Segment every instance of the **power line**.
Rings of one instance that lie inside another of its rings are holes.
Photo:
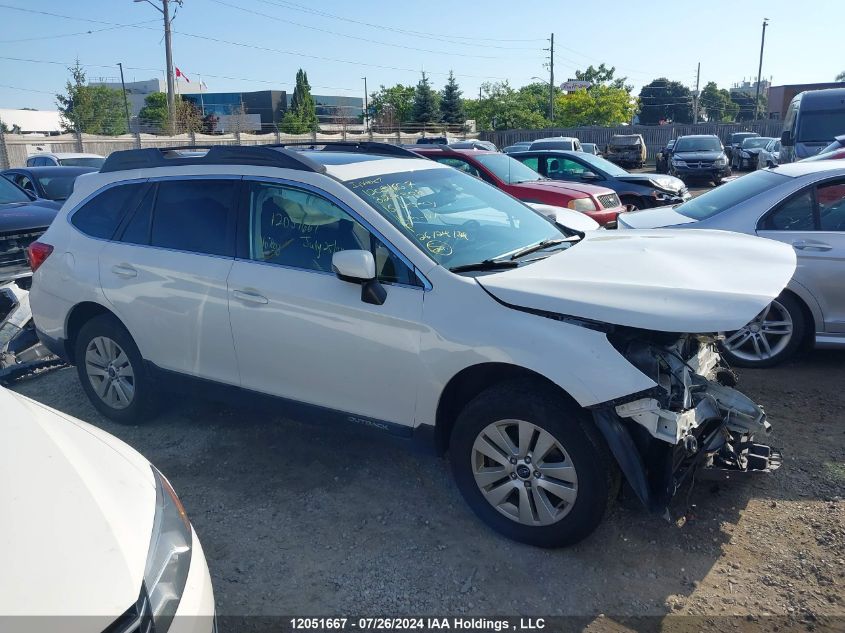
[[[5,40],[0,40],[0,44],[9,43],[17,43],[44,40],[50,40],[83,35],[87,35],[129,27],[157,22],[160,20],[150,20],[128,24],[112,26],[84,31],[68,33],[48,35]]]
[[[231,4],[222,0],[210,0],[208,1],[240,11],[261,17],[315,31],[332,35],[383,46],[387,46],[428,53],[470,58],[485,59],[513,59],[508,57],[484,55],[476,55],[440,50],[427,49],[411,46],[380,41],[365,37],[346,34],[285,19],[280,17],[241,7]]]

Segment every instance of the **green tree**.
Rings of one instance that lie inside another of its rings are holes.
[[[560,127],[593,126],[604,126],[617,125],[629,122],[634,112],[635,108],[630,95],[625,89],[603,85],[597,85],[588,90],[581,90],[558,96],[556,100],[554,125]]]
[[[536,109],[525,93],[515,90],[506,81],[493,83],[487,82],[481,85],[481,99],[465,100],[465,106],[469,120],[474,118],[478,130],[525,129],[533,129],[546,127],[548,122],[545,116]]]
[[[422,76],[415,89],[412,113],[412,118],[414,122],[425,125],[438,122],[440,118],[437,93],[433,90],[426,74],[422,71]]]
[[[451,70],[446,84],[440,95],[440,112],[442,121],[446,123],[456,125],[465,123],[465,114],[461,97],[462,93],[456,81]]]
[[[544,82],[534,82],[518,88],[518,99],[526,108],[539,113],[548,121],[549,113],[549,95],[550,91],[549,84]],[[563,93],[558,87],[553,87],[554,98],[556,99]]]
[[[575,70],[575,79],[583,81],[587,81],[592,84],[591,88],[599,86],[607,86],[624,90],[630,93],[634,86],[625,84],[627,77],[615,77],[616,68],[612,66],[608,68],[603,62],[597,67],[589,65],[585,71]]]
[[[138,116],[138,121],[142,131],[146,132],[163,133],[167,132],[168,118],[168,110],[167,97],[166,93],[161,92],[157,92],[146,96],[144,101],[144,105],[140,110]]]
[[[281,131],[289,133],[303,133],[316,131],[319,125],[316,112],[316,104],[311,94],[307,74],[300,68],[296,76],[296,82],[290,106],[280,122],[279,127]]]
[[[671,81],[663,77],[654,80],[642,88],[639,97],[639,111],[640,123],[646,125],[657,125],[663,120],[678,123],[691,123],[693,119],[692,94],[688,88],[679,82]]]
[[[381,85],[379,91],[371,93],[369,106],[374,115],[375,125],[381,129],[392,130],[399,128],[401,124],[410,121],[413,108],[415,90],[413,86],[408,86],[397,84],[389,88]]]
[[[63,130],[67,132],[80,132],[104,135],[120,135],[128,131],[124,108],[124,96],[120,90],[115,90],[102,86],[88,86],[83,68],[78,61],[68,70],[72,77],[66,82],[65,94],[56,94],[56,103],[60,113]]]
[[[835,81],[840,82],[845,82],[845,71],[842,71],[836,76]]]
[[[713,122],[729,122],[735,120],[739,107],[731,98],[729,91],[725,89],[719,89],[716,83],[711,81],[706,84],[701,92],[699,100],[700,111],[703,111],[708,121]]]

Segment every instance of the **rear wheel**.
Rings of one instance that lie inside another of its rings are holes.
[[[516,381],[490,388],[478,396],[461,412],[453,430],[450,447],[450,458],[457,485],[465,499],[479,517],[495,530],[512,539],[537,546],[556,547],[572,544],[588,536],[600,522],[606,509],[618,490],[618,474],[604,441],[580,409],[553,390],[527,381]]]
[[[137,423],[145,420],[153,414],[157,400],[156,394],[137,347],[128,331],[116,318],[110,315],[100,315],[87,322],[81,329],[76,339],[75,356],[78,375],[83,388],[93,405],[105,416],[119,423]]]
[[[737,331],[725,333],[721,346],[724,357],[733,365],[744,367],[769,367],[784,361],[794,355],[799,349],[807,333],[807,321],[799,303],[792,295],[782,294],[757,315],[752,321]]]

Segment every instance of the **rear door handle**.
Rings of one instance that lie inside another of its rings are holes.
[[[124,278],[133,278],[137,277],[137,270],[131,265],[123,263],[125,264],[114,265],[111,269],[112,272],[119,277]]]
[[[247,303],[256,304],[268,304],[269,300],[264,296],[253,290],[233,290],[233,296],[239,300]]]
[[[792,246],[796,249],[803,250],[824,252],[832,250],[832,246],[823,242],[812,240],[799,240],[792,242]]]

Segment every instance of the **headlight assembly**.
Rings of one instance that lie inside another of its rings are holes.
[[[156,633],[166,633],[179,605],[186,583],[191,561],[192,541],[192,529],[182,504],[167,480],[158,470],[152,467],[156,482],[156,509],[151,539],[144,576],[144,583],[150,603]]]
[[[717,159],[716,158],[715,165],[718,166],[724,166],[728,163],[726,157],[721,157]]]
[[[682,160],[674,159],[672,159],[672,164],[675,166],[682,166],[680,167],[686,166],[686,162]]]
[[[570,200],[567,204],[567,208],[581,212],[591,212],[596,210],[597,208],[594,202],[589,198],[578,198]]]

